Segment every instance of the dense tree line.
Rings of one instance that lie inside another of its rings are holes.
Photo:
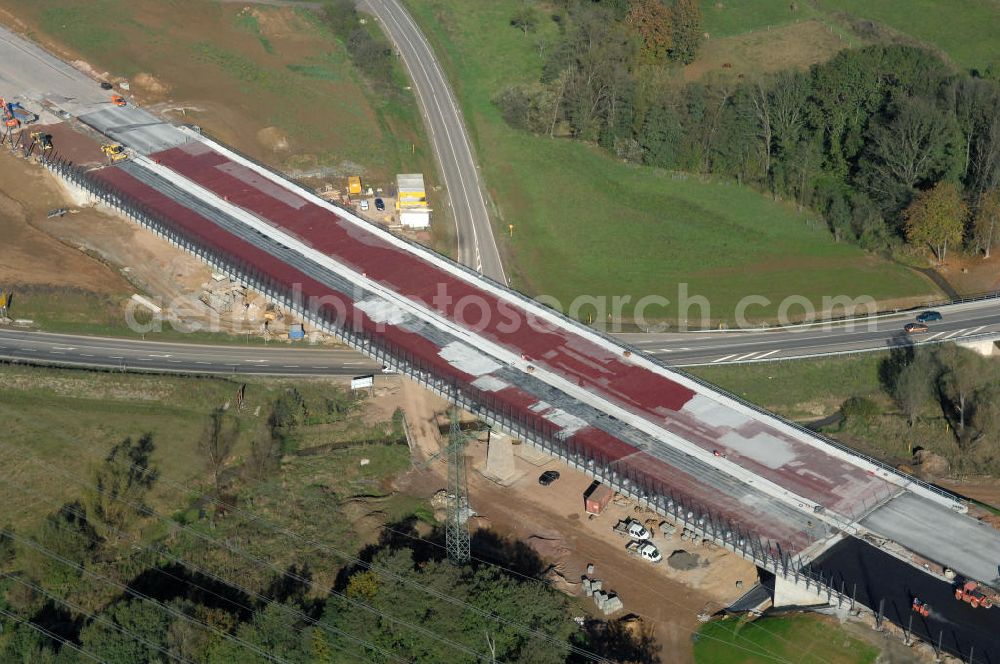
[[[929,415],[946,421],[959,453],[955,460],[960,470],[971,472],[996,472],[1000,465],[1000,379],[991,360],[982,357],[972,351],[953,344],[944,344],[931,347],[903,348],[895,351],[882,365],[883,382],[911,428]],[[842,409],[847,419],[871,417],[871,408],[854,401]]]
[[[682,85],[669,69],[692,59],[700,33],[696,3],[643,0],[592,2],[565,0],[550,17],[560,24],[560,38],[548,50],[539,82],[505,88],[494,100],[508,124],[534,133],[596,142],[622,159],[651,166],[731,177],[821,213],[835,239],[854,242],[872,250],[888,250],[904,241],[931,250],[942,261],[954,246],[986,253],[1000,240],[994,230],[1000,217],[1000,84],[972,73],[956,73],[935,54],[919,48],[893,45],[847,50],[807,71],[794,70],[750,78],[722,77]]]

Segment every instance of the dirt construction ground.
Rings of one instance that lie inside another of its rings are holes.
[[[612,531],[617,520],[631,516],[643,521],[655,515],[635,512],[632,504],[612,502],[601,516],[590,518],[585,514],[582,495],[592,480],[561,462],[523,445],[514,445],[516,478],[506,487],[484,478],[486,444],[476,442],[468,446],[468,457],[470,505],[478,515],[472,521],[472,527],[489,528],[499,534],[527,542],[553,569],[554,585],[573,595],[583,596],[580,580],[589,563],[595,565],[594,577],[602,580],[604,588],[620,595],[625,609],[612,617],[635,613],[653,627],[663,662],[692,662],[691,636],[699,628],[698,614],[704,611],[713,613],[741,594],[736,581],[742,581],[746,590],[757,580],[755,566],[727,552],[679,540],[679,532],[667,540],[659,533],[653,538],[665,559],[656,565],[630,557],[624,547],[627,541]],[[407,379],[400,379],[397,387],[382,389],[376,399],[378,411],[390,414],[397,406],[404,409],[415,446],[416,469],[398,481],[397,489],[427,498],[445,486],[446,465],[439,457],[421,470],[422,463],[445,446],[437,425],[448,404]],[[694,568],[682,571],[668,564],[667,557],[682,549],[696,557]],[[546,488],[536,481],[543,470],[559,470],[561,478]]]
[[[72,206],[72,202],[52,175],[35,165],[14,157],[5,149],[0,149],[0,235],[3,239],[3,251],[0,263],[0,284],[32,284],[77,287],[100,293],[124,293],[130,288],[124,279],[109,267],[79,251],[76,247],[49,234],[53,230],[63,227],[86,227],[108,223],[106,215],[86,210],[54,220],[46,220],[47,212],[55,208]]]
[[[195,258],[119,216],[94,207],[38,165],[12,155],[6,150],[0,150],[0,235],[3,239],[3,251],[0,263],[0,290],[38,286],[102,294],[123,307],[133,292],[144,293],[163,306],[184,312],[192,320],[207,320],[212,312],[198,299],[203,287],[211,283],[211,270]],[[48,212],[60,208],[68,210],[63,216],[48,218]],[[223,329],[229,329],[233,321],[223,319]],[[24,312],[13,309],[12,314],[20,317]]]

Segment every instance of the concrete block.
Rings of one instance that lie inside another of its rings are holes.
[[[611,595],[606,600],[603,607],[601,609],[605,615],[609,615],[623,609],[623,603],[617,595]]]

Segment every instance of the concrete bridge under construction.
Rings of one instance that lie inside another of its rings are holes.
[[[817,595],[839,605],[856,600],[841,566],[829,570],[830,551],[862,559],[843,545],[875,547],[861,576],[878,576],[870,566],[896,564],[905,570],[900,611],[907,612],[910,590],[932,580],[947,590],[946,569],[997,586],[1000,533],[968,516],[962,500],[725,393],[642,352],[581,325],[469,269],[361,219],[191,128],[174,126],[136,107],[112,107],[93,86],[67,87],[77,74],[59,72],[64,98],[47,97],[54,116],[102,143],[110,139],[129,148],[129,160],[95,168],[75,164],[55,151],[43,155],[45,164],[71,185],[301,315],[307,321],[381,363],[388,364],[487,421],[546,451],[777,575],[794,602]],[[965,636],[957,635],[951,651],[969,651]],[[873,610],[880,599],[869,592],[867,601]],[[933,639],[936,622],[923,631]]]
[[[87,170],[56,159],[49,167],[95,197],[303,316],[305,320],[366,354],[396,368],[495,425],[574,464],[594,476],[781,575],[804,568],[837,538],[866,536],[891,543],[920,563],[991,583],[996,578],[1000,535],[965,515],[965,505],[955,497],[759,409],[565,317],[458,264],[357,217],[191,128],[167,124],[137,108],[104,107],[78,116],[91,129],[128,146],[133,158],[115,165]]]

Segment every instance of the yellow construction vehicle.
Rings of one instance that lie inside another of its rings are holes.
[[[118,162],[127,159],[129,155],[125,152],[125,148],[120,144],[105,144],[101,146],[101,151],[106,154],[111,162]]]

